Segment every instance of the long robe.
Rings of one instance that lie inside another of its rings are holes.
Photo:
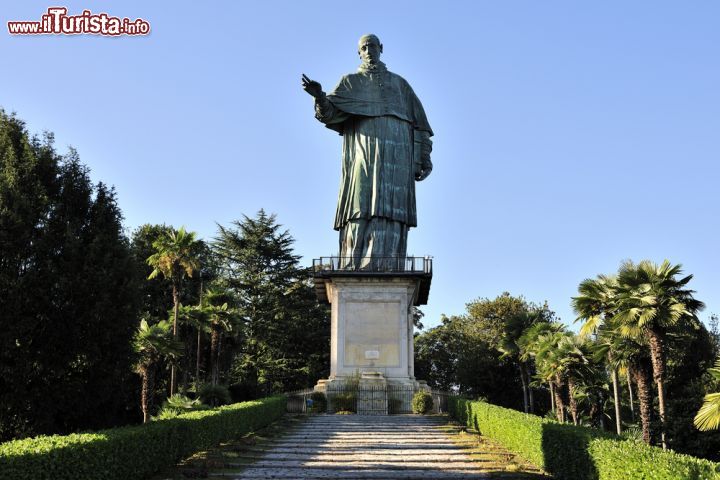
[[[327,126],[343,136],[342,174],[334,227],[340,231],[340,255],[350,257],[404,256],[406,252],[407,229],[417,225],[415,190],[415,164],[419,161],[421,144],[418,138],[429,138],[432,134],[422,106],[409,84],[401,77],[388,71],[381,64],[372,70],[361,68],[358,73],[345,75],[331,93],[316,103],[316,117]]]

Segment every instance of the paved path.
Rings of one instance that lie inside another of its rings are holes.
[[[482,479],[492,478],[482,472],[483,461],[471,458],[466,452],[464,444],[453,439],[439,427],[448,425],[445,418],[396,415],[392,416],[323,415],[311,417],[295,429],[265,445],[265,449],[249,450],[239,460],[255,459],[254,463],[227,463],[225,473],[210,475],[236,479],[341,479],[345,480],[366,479]]]

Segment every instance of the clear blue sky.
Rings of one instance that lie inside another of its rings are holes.
[[[425,322],[433,326],[442,314],[461,314],[467,301],[508,291],[537,302],[547,301],[566,323],[574,319],[569,303],[581,279],[615,271],[622,259],[670,260],[696,276],[690,285],[708,306],[701,319],[720,311],[720,271],[718,201],[720,146],[720,2],[613,1],[319,2],[62,1],[72,15],[86,10],[149,20],[153,32],[147,37],[46,36],[13,38],[4,27],[7,20],[36,20],[56,2],[2,2],[0,106],[26,120],[30,131],[54,130],[60,151],[72,144],[92,171],[92,179],[115,185],[129,231],[144,223],[184,225],[211,240],[217,227],[264,208],[290,231],[304,260],[337,252],[337,236],[332,227],[339,180],[341,138],[314,120],[311,98],[300,89],[301,72],[321,82],[326,90],[357,66],[356,41],[362,33],[376,32],[385,46],[383,59],[391,70],[408,79],[424,105],[434,132],[433,174],[418,187],[419,227],[410,231],[409,252],[435,257],[435,273]]]

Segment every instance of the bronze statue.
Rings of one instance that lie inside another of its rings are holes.
[[[334,90],[327,94],[322,89],[321,84],[302,75],[302,86],[315,100],[315,118],[343,136],[343,155],[341,183],[334,228],[339,231],[340,254],[346,267],[359,269],[368,266],[371,258],[406,257],[408,228],[417,226],[415,188],[414,182],[424,180],[431,172],[432,132],[421,103],[406,80],[396,74],[389,72],[380,60],[383,47],[376,35],[364,35],[359,42],[359,55],[362,62],[357,72],[343,76]]]

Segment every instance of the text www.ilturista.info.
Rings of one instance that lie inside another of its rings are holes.
[[[54,34],[67,35],[88,34],[113,36],[128,35],[147,35],[150,31],[150,24],[141,18],[133,20],[111,16],[106,13],[93,14],[90,10],[83,10],[82,14],[68,16],[66,7],[50,7],[39,21],[7,21],[8,32],[13,35],[35,35]]]

